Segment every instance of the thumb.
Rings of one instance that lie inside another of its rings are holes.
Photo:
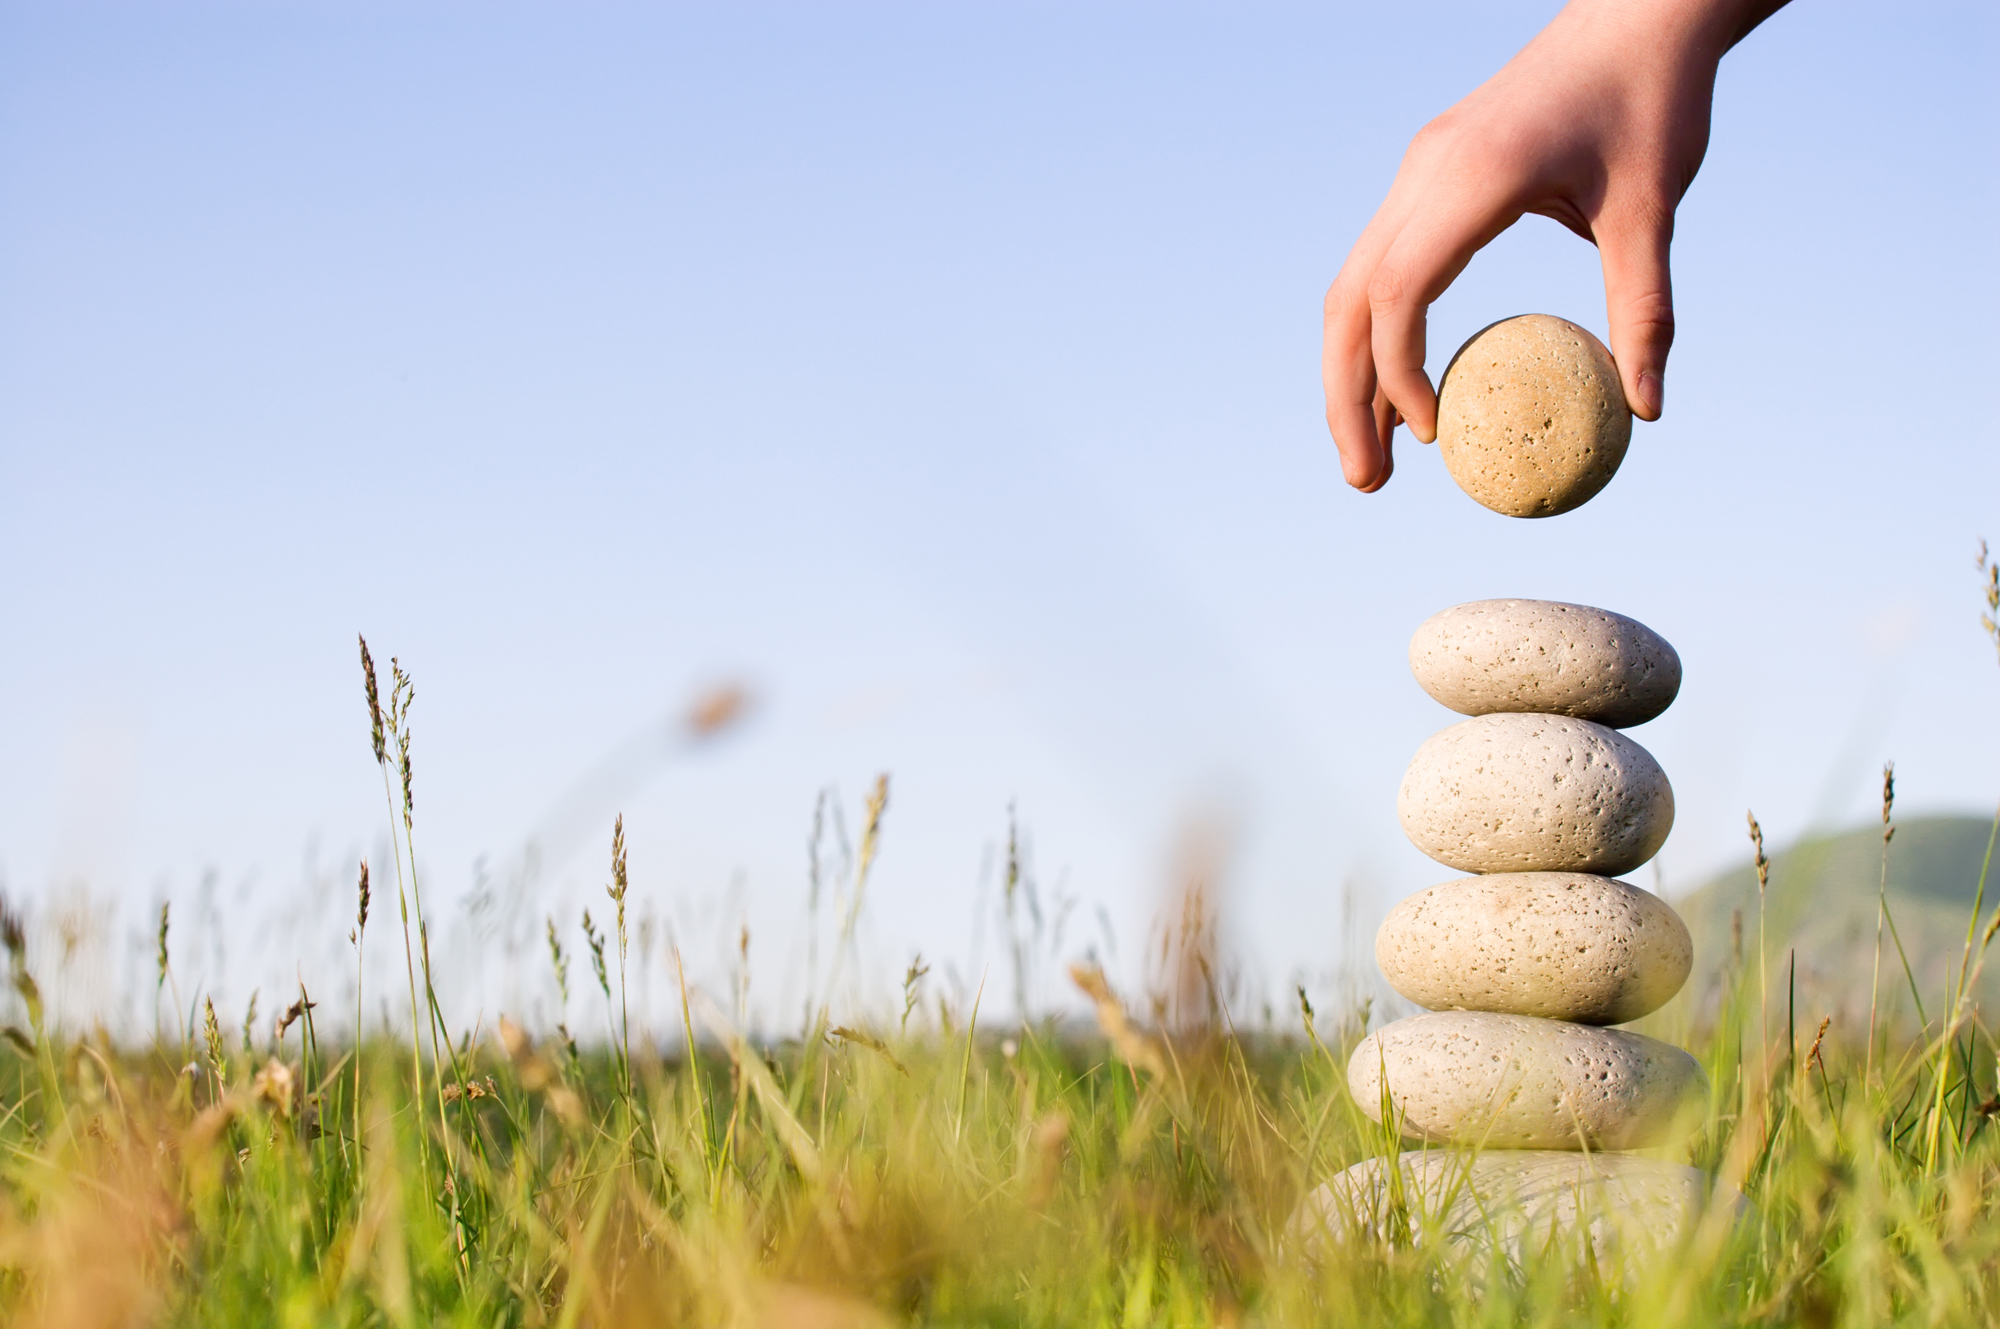
[[[1630,409],[1640,420],[1657,420],[1662,413],[1665,365],[1674,334],[1669,255],[1674,219],[1671,207],[1657,204],[1621,218],[1600,218],[1594,229],[1599,246],[1605,283],[1611,347]]]

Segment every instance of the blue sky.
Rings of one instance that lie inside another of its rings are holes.
[[[0,878],[13,896],[90,921],[75,1001],[131,968],[159,899],[185,919],[187,977],[240,1002],[252,985],[343,982],[349,872],[386,824],[366,745],[353,634],[415,672],[420,862],[440,914],[519,867],[523,845],[593,770],[592,838],[546,865],[504,946],[455,945],[468,1006],[549,1003],[527,926],[597,900],[611,814],[626,812],[636,885],[716,985],[747,921],[757,982],[774,1008],[800,1000],[806,836],[819,789],[837,787],[852,818],[873,775],[891,772],[894,798],[863,935],[882,981],[919,947],[966,989],[998,958],[992,861],[1016,807],[1043,897],[1073,899],[1062,954],[1093,945],[1131,982],[1187,826],[1229,826],[1228,925],[1256,987],[1367,964],[1373,917],[1407,891],[1449,876],[1403,842],[1393,793],[1416,745],[1451,719],[1407,677],[1407,635],[1440,607],[1501,594],[1575,600],[1638,616],[1680,648],[1688,683],[1669,715],[1635,732],[1673,777],[1680,817],[1660,863],[1669,890],[1740,856],[1746,805],[1780,838],[1870,813],[1889,756],[1909,810],[1989,809],[2000,794],[2000,671],[1977,622],[1976,539],[2000,534],[1994,413],[1997,21],[1991,5],[1797,2],[1724,62],[1709,160],[1682,210],[1674,258],[1680,328],[1662,423],[1640,426],[1622,474],[1589,508],[1550,522],[1512,522],[1474,506],[1415,444],[1381,495],[1347,492],[1319,417],[1318,301],[1416,128],[1492,71],[1554,12],[1551,4],[899,6],[0,5]],[[1605,326],[1594,250],[1533,218],[1485,251],[1431,315],[1433,373],[1477,327],[1531,309]],[[743,678],[759,699],[742,730],[700,752],[653,752],[642,735],[712,681]]]

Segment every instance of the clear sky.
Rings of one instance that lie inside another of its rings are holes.
[[[1318,302],[1416,129],[1502,63],[1556,6],[1480,3],[661,6],[0,4],[0,879],[43,918],[83,919],[72,1010],[146,969],[157,902],[176,902],[176,972],[239,1006],[251,986],[342,985],[354,859],[385,852],[353,637],[414,671],[419,855],[461,1009],[551,1009],[533,930],[599,902],[611,815],[626,812],[636,893],[673,924],[698,979],[720,989],[747,920],[754,986],[772,1008],[802,1001],[807,838],[819,789],[837,787],[852,825],[874,774],[892,773],[892,802],[863,936],[882,989],[919,947],[961,991],[1000,964],[994,858],[1016,807],[1049,923],[1072,900],[1057,956],[1094,948],[1132,983],[1187,827],[1228,826],[1228,925],[1254,994],[1368,961],[1374,918],[1404,892],[1451,875],[1406,845],[1394,790],[1416,745],[1450,720],[1407,676],[1408,633],[1438,608],[1492,595],[1579,600],[1639,617],[1679,647],[1688,679],[1676,708],[1636,733],[1673,777],[1680,818],[1659,864],[1669,891],[1741,857],[1747,806],[1778,840],[1871,813],[1890,756],[1907,810],[1989,809],[2000,792],[2000,668],[1977,623],[1976,540],[2000,534],[1995,410],[2000,21],[1992,4],[1796,0],[1723,63],[1709,158],[1682,210],[1674,256],[1679,326],[1662,423],[1641,426],[1618,480],[1583,511],[1520,523],[1481,510],[1413,443],[1382,494],[1348,492],[1320,420]],[[1533,218],[1486,251],[1432,313],[1431,370],[1494,318],[1545,310],[1605,330],[1594,250]],[[750,721],[700,752],[647,739],[705,685],[730,678],[755,689]],[[551,845],[539,879],[510,897],[531,836]],[[468,917],[482,871],[503,905]]]

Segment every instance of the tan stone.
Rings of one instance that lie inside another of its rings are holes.
[[[1681,662],[1672,645],[1641,623],[1610,611],[1568,603],[1517,599],[1496,599],[1457,605],[1432,616],[1414,632],[1408,654],[1413,675],[1429,695],[1451,709],[1470,716],[1509,712],[1558,714],[1622,728],[1649,722],[1672,704],[1682,680]]]
[[[1362,1039],[1346,1069],[1350,1093],[1366,1115],[1381,1121],[1384,1072],[1402,1135],[1410,1138],[1497,1148],[1620,1150],[1668,1143],[1698,1125],[1698,1105],[1708,1089],[1703,1071],[1686,1051],[1632,1032],[1518,1015],[1481,1012],[1436,1012],[1400,1020]]]
[[[1471,877],[1434,886],[1403,901],[1387,916],[1376,937],[1376,959],[1395,991],[1425,1009],[1502,1012],[1605,1026],[1634,1020],[1662,1006],[1679,991],[1691,969],[1692,945],[1688,930],[1672,908],[1648,891],[1610,878],[1582,873],[1530,872]]]
[[[1748,1210],[1742,1196],[1728,1187],[1713,1195],[1705,1174],[1684,1164],[1650,1157],[1558,1151],[1468,1151],[1434,1149],[1401,1153],[1393,1162],[1401,1184],[1391,1188],[1391,1160],[1368,1159],[1343,1171],[1308,1194],[1291,1223],[1290,1236],[1306,1253],[1323,1252],[1329,1243],[1378,1241],[1404,1247],[1432,1247],[1487,1258],[1498,1252],[1520,1267],[1551,1254],[1593,1259],[1603,1272],[1616,1265],[1629,1277],[1643,1271],[1645,1261],[1673,1252],[1705,1214],[1716,1211],[1724,1222],[1733,1222]]]
[[[1633,420],[1610,351],[1587,330],[1555,316],[1532,314],[1495,323],[1470,339],[1451,360],[1440,384],[1437,441],[1450,474],[1466,493],[1493,511],[1516,517],[1546,517],[1569,511],[1592,499],[1610,480],[1627,453]]]
[[[1398,798],[1399,820],[1412,842],[1429,856],[1455,869],[1472,873],[1567,871],[1611,876],[1630,871],[1652,858],[1671,830],[1674,812],[1673,793],[1664,773],[1646,750],[1618,731],[1590,721],[1538,714],[1496,714],[1469,719],[1440,731],[1424,743],[1408,767]]]

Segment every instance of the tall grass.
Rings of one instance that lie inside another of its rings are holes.
[[[1742,1220],[1700,1229],[1670,1259],[1595,1268],[1559,1248],[1508,1260],[1447,1244],[1360,1243],[1308,1253],[1286,1230],[1311,1185],[1388,1144],[1346,1095],[1342,1070],[1365,1020],[1329,1027],[1303,1006],[1297,1038],[1147,1028],[1095,970],[1077,975],[1099,1018],[1096,1032],[1044,1020],[983,1031],[950,1011],[769,1049],[753,1046],[702,993],[689,991],[683,1018],[704,1035],[695,1053],[534,1039],[511,1022],[418,1084],[405,1048],[377,1038],[357,1049],[317,1047],[300,1012],[244,1057],[222,1048],[221,1019],[205,1019],[203,1064],[184,1072],[176,1037],[144,1050],[26,1030],[0,1080],[8,1110],[0,1124],[0,1301],[11,1324],[637,1325],[654,1324],[1811,1324],[1976,1323],[1993,1318],[2000,1264],[1991,1041],[1977,1025],[1952,1037],[1913,1028],[1871,1082],[1862,1047],[1831,1036],[1793,1063],[1782,1039],[1759,1051],[1754,989],[1737,974],[1723,1020],[1700,1048],[1714,1091],[1689,1157],[1752,1202]]]

